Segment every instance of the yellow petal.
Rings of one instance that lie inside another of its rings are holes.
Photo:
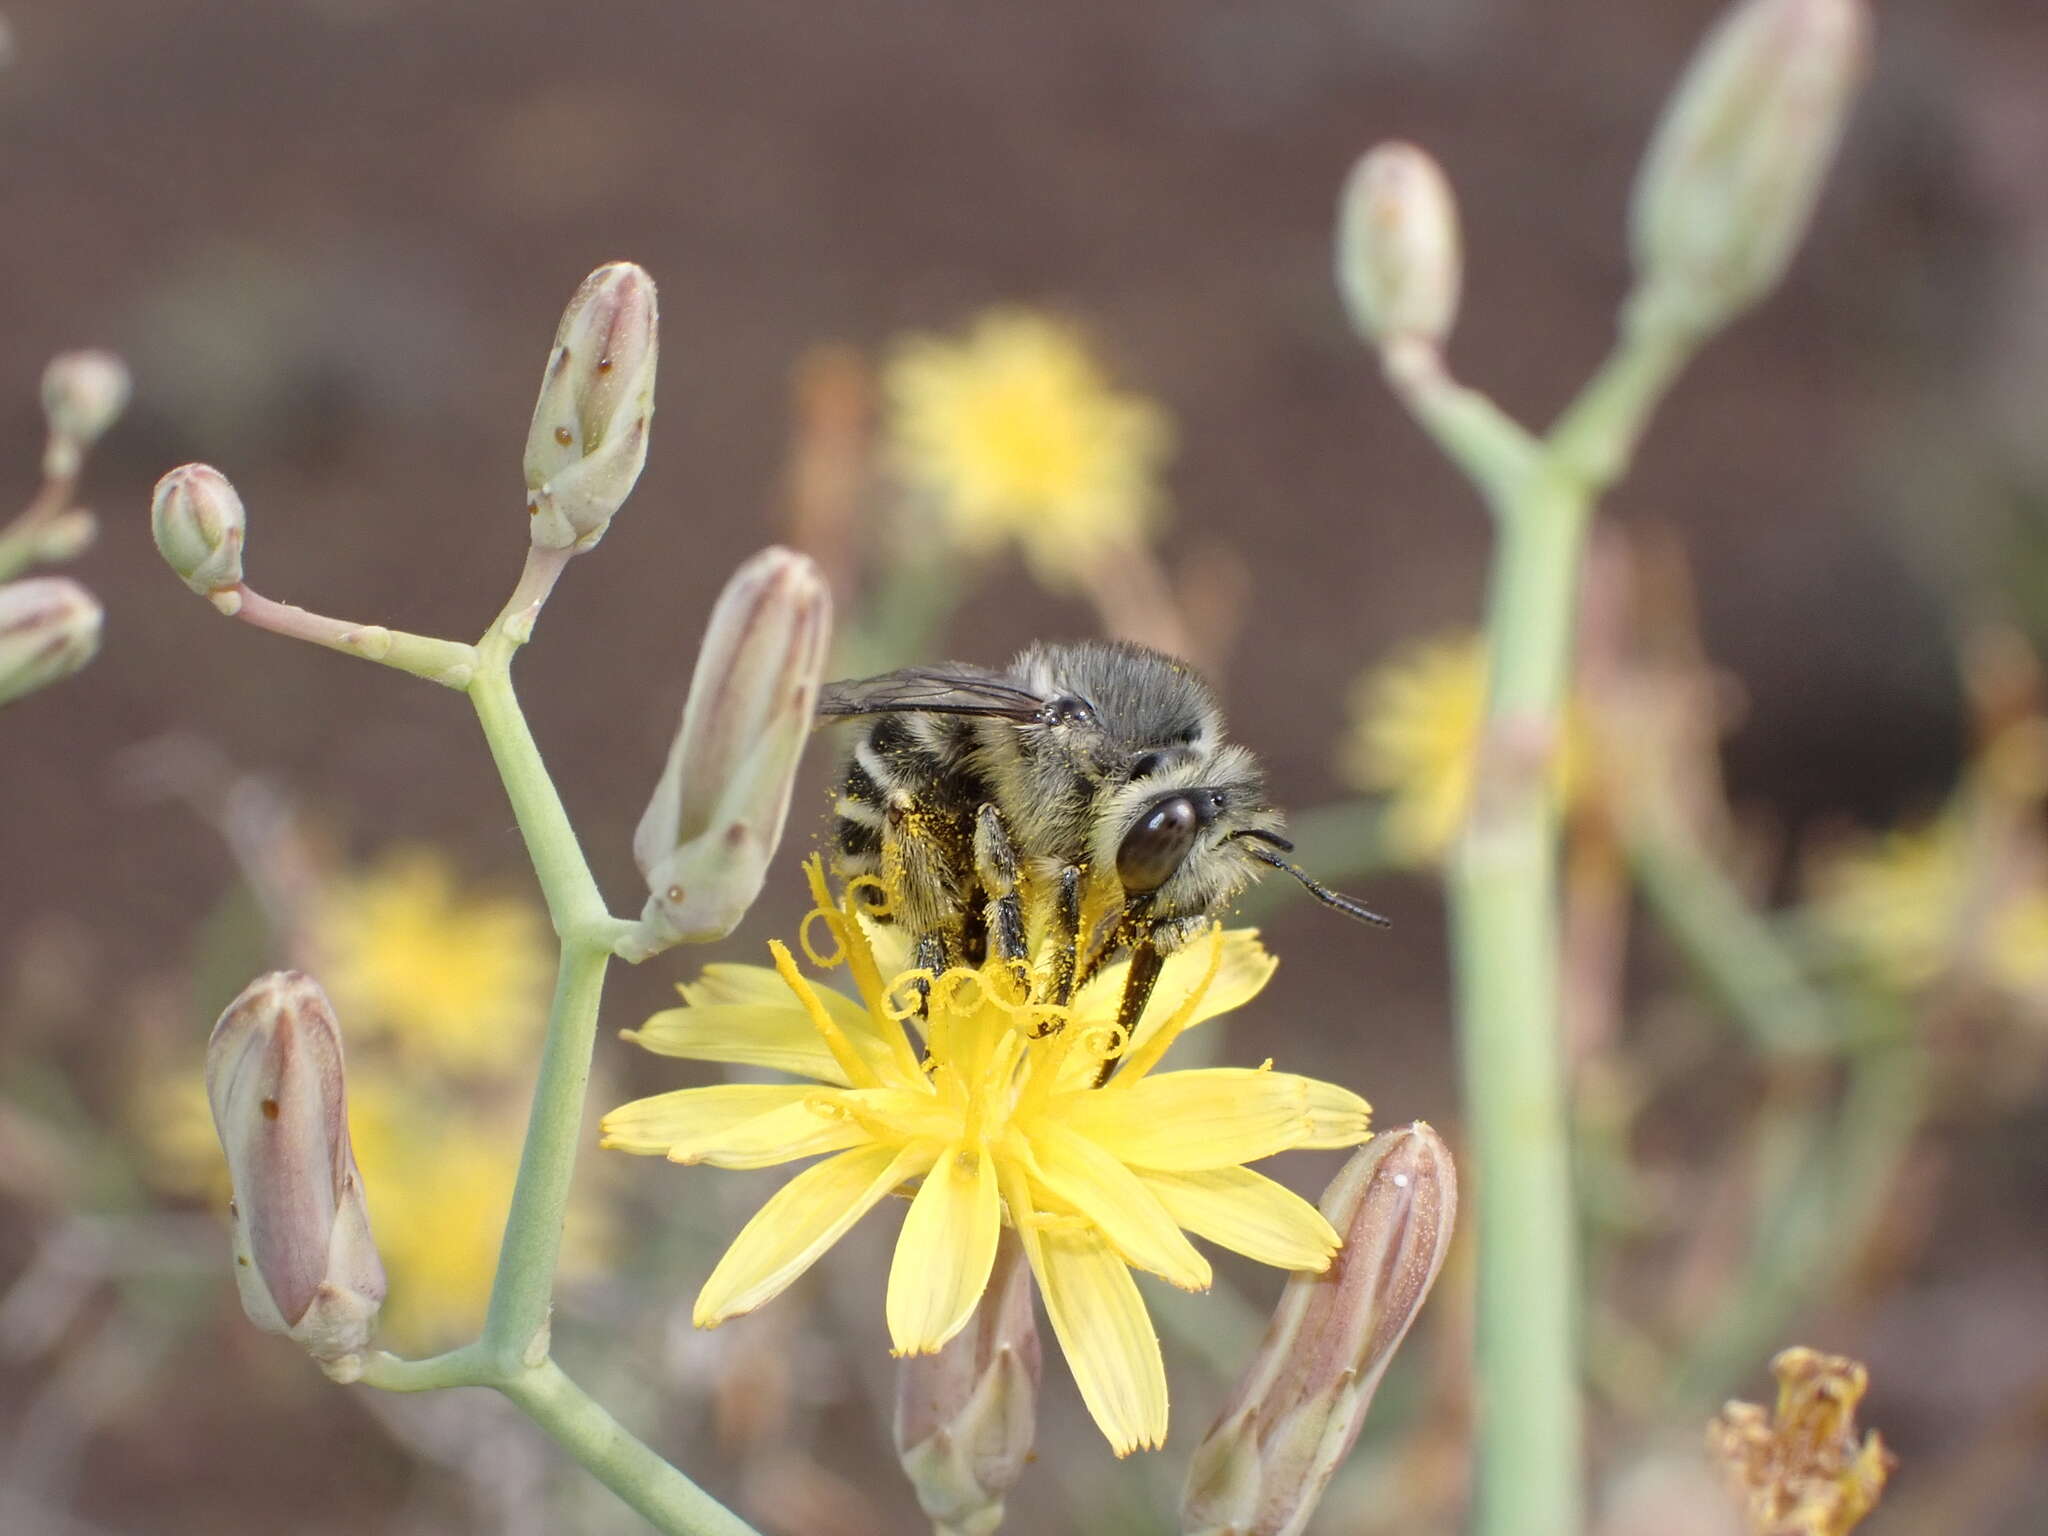
[[[781,977],[770,967],[735,964],[712,964],[704,967],[696,981],[679,985],[677,989],[689,1005],[701,1007],[725,1004],[745,1004],[793,1007],[794,1001]]]
[[[1084,1137],[1061,1125],[1048,1122],[1034,1126],[1031,1137],[1034,1176],[1059,1201],[1071,1206],[1096,1226],[1129,1264],[1153,1272],[1184,1290],[1206,1290],[1213,1278],[1209,1263],[1190,1244],[1169,1212],[1131,1170]]]
[[[1362,1098],[1336,1085],[1293,1074],[1241,1068],[1216,1068],[1148,1075],[1127,1086],[1060,1096],[1048,1110],[1126,1164],[1145,1169],[1196,1171],[1253,1161],[1290,1148],[1350,1146],[1368,1139],[1370,1106]]]
[[[866,1128],[844,1115],[827,1112],[815,1101],[830,1090],[809,1089],[805,1101],[785,1105],[734,1125],[677,1138],[666,1150],[668,1160],[683,1165],[703,1164],[728,1169],[749,1169],[773,1166],[800,1158],[864,1145],[876,1139]]]
[[[1263,990],[1277,966],[1277,959],[1259,942],[1256,929],[1226,929],[1216,977],[1196,1005],[1185,1027],[1190,1027],[1241,1006]],[[1200,983],[1209,963],[1205,944],[1190,944],[1166,957],[1141,1022],[1125,1054],[1137,1050],[1184,1003],[1189,992]],[[1114,1022],[1130,965],[1125,959],[1105,968],[1076,994],[1075,1013],[1083,1027]],[[1077,1051],[1069,1058],[1061,1073],[1062,1086],[1077,1078],[1093,1079],[1096,1064]]]
[[[1027,1217],[1021,1234],[1057,1337],[1089,1412],[1119,1457],[1163,1444],[1168,1418],[1167,1386],[1158,1341],[1126,1263],[1095,1231],[1079,1223],[1057,1223],[1040,1229]]]
[[[601,1146],[643,1155],[666,1155],[672,1145],[684,1140],[722,1135],[753,1119],[804,1101],[821,1091],[810,1084],[744,1084],[681,1089],[631,1101],[608,1112],[601,1122]]]
[[[849,1081],[807,1014],[777,977],[780,999],[773,1003],[718,1003],[665,1010],[651,1015],[640,1029],[621,1032],[624,1037],[655,1053],[673,1057],[763,1067],[842,1087]],[[880,1066],[889,1061],[889,1051],[868,1022],[866,1012],[840,994],[822,987],[818,992],[828,1012],[866,1059]]]
[[[1263,1263],[1290,1270],[1322,1271],[1341,1244],[1337,1233],[1314,1205],[1285,1187],[1250,1169],[1235,1166],[1196,1172],[1172,1173],[1147,1171],[1138,1175],[1176,1223],[1197,1235]]]
[[[700,1293],[692,1315],[697,1327],[710,1327],[766,1303],[797,1278],[863,1214],[898,1185],[922,1172],[931,1160],[932,1150],[871,1145],[837,1154],[797,1174],[757,1212],[719,1262]]]
[[[985,1147],[954,1146],[941,1153],[913,1201],[895,1250],[888,1283],[886,1313],[895,1354],[928,1354],[939,1349],[967,1323],[988,1283],[1001,1230],[1001,1208],[993,1163]]]

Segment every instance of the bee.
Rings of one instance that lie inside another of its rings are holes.
[[[825,685],[818,702],[821,721],[860,720],[836,785],[834,843],[839,874],[878,877],[857,887],[881,920],[901,923],[913,944],[913,964],[935,977],[955,964],[980,965],[990,953],[1021,968],[1028,963],[1026,893],[1048,894],[1052,961],[1046,1000],[1065,1007],[1076,988],[1112,959],[1131,955],[1117,1021],[1126,1038],[1140,1020],[1166,956],[1208,928],[1220,909],[1268,867],[1289,873],[1326,906],[1371,924],[1387,919],[1319,883],[1293,863],[1256,756],[1227,737],[1212,689],[1187,664],[1136,643],[1088,642],[1032,645],[1005,671],[951,662]],[[1084,904],[1097,915],[1082,934]]]

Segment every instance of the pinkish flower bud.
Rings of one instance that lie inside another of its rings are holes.
[[[208,465],[194,463],[175,468],[159,480],[152,495],[151,518],[153,538],[166,561],[194,592],[210,598],[223,612],[234,613],[239,605],[246,517],[242,501],[225,475]]]
[[[925,1512],[938,1530],[963,1536],[987,1536],[1001,1526],[1005,1498],[1030,1460],[1036,1432],[1036,1397],[1041,1371],[1041,1351],[1035,1323],[1031,1271],[1013,1234],[1005,1232],[987,1288],[971,1322],[935,1354],[908,1357],[900,1364],[894,1430],[897,1451]]]
[[[1455,197],[1441,168],[1429,154],[1412,144],[1390,142],[1379,145],[1359,160],[1346,182],[1340,202],[1336,268],[1337,282],[1355,330],[1364,338],[1384,347],[1408,339],[1441,344],[1456,316],[1461,282],[1461,250]]]
[[[209,1099],[232,1179],[235,1274],[245,1313],[260,1328],[290,1336],[333,1374],[347,1378],[357,1369],[385,1294],[385,1276],[371,1233],[348,1127],[340,1032],[331,1004],[317,983],[301,972],[272,972],[251,983],[223,1012],[209,1040],[205,1073]]]
[[[651,891],[638,936],[619,952],[635,960],[680,942],[703,942],[729,934],[758,894],[784,826],[797,763],[810,732],[829,647],[831,610],[828,586],[815,561],[773,546],[748,560],[729,581],[710,617],[680,725],[660,780],[634,835],[634,855]]]
[[[1868,56],[1869,19],[1862,0],[1736,0],[1700,45],[1666,107],[1637,176],[1632,207],[1633,249],[1641,299],[1658,322],[1697,332],[1720,324],[1761,298],[1780,279],[1810,219]]]
[[[121,358],[102,350],[83,350],[56,355],[47,366],[42,381],[42,397],[50,435],[43,472],[57,479],[77,475],[85,452],[119,417],[131,394],[131,376]]]
[[[1455,1168],[1447,1148],[1432,1127],[1421,1122],[1383,1134],[1354,1154],[1326,1192],[1320,1208],[1345,1241],[1327,1271],[1290,1276],[1268,1332],[1219,1418],[1194,1453],[1183,1498],[1183,1536],[1296,1536],[1305,1529],[1327,1484],[1359,1433],[1378,1383],[1435,1281],[1451,1238],[1456,1208]]]
[[[80,584],[65,577],[35,577],[0,585],[0,706],[79,670],[98,650],[103,614],[100,603]]]
[[[532,541],[539,548],[584,550],[597,542],[632,489],[645,462],[658,352],[657,297],[652,279],[637,265],[618,261],[600,268],[584,280],[564,313],[544,375],[524,454]]]

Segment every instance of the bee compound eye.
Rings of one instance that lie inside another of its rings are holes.
[[[1046,717],[1051,723],[1065,725],[1087,724],[1093,721],[1095,714],[1094,707],[1085,700],[1075,696],[1062,696],[1046,706]]]
[[[1149,892],[1164,884],[1177,870],[1193,846],[1202,819],[1191,799],[1183,795],[1159,802],[1148,809],[1125,836],[1119,848],[1116,861],[1119,880],[1126,891],[1141,893]]]

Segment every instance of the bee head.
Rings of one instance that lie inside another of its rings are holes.
[[[1213,911],[1269,867],[1289,873],[1323,904],[1363,921],[1384,925],[1387,919],[1323,885],[1285,857],[1294,847],[1280,834],[1281,816],[1264,797],[1262,775],[1250,753],[1233,744],[1208,751],[1147,751],[1132,762],[1128,779],[1112,798],[1112,811],[1098,828],[1096,857],[1112,864],[1128,897],[1148,897],[1150,910],[1161,915]]]

